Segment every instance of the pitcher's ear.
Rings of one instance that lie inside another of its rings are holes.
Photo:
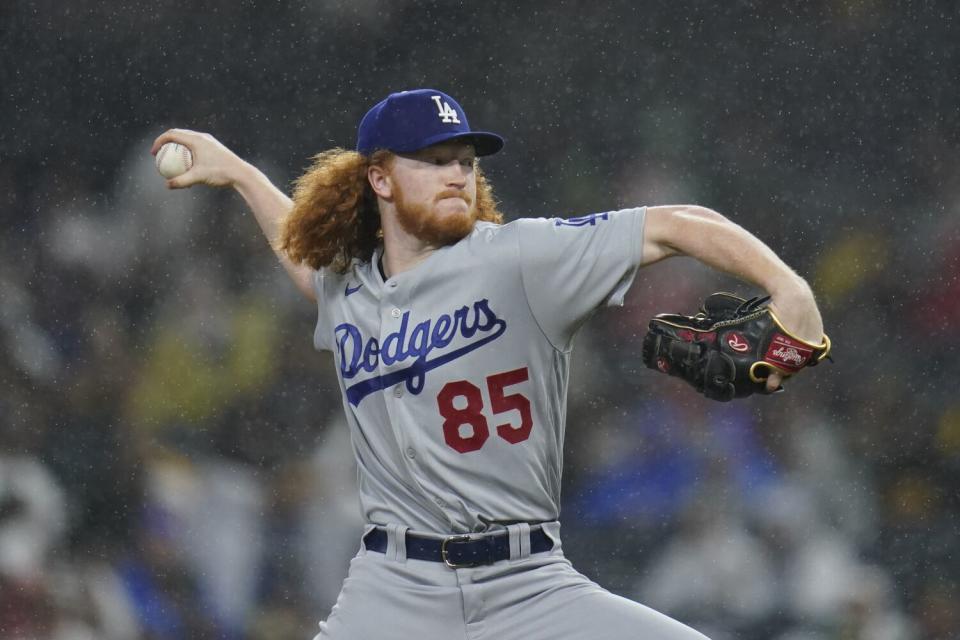
[[[392,196],[392,179],[388,172],[384,167],[377,165],[371,165],[368,169],[367,174],[367,178],[375,194],[381,198],[389,200]]]

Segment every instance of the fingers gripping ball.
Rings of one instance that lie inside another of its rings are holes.
[[[675,314],[659,314],[651,320],[643,344],[643,360],[648,367],[684,379],[707,398],[725,401],[765,392],[766,378],[774,370],[787,377],[830,356],[831,344],[826,334],[818,345],[801,340],[785,329],[767,305],[770,297],[745,299],[726,293],[714,293],[706,299],[699,313],[694,316]]]
[[[156,155],[155,160],[157,169],[163,177],[169,179],[174,178],[188,171],[193,165],[193,157],[189,148],[184,145],[170,142],[161,146]]]

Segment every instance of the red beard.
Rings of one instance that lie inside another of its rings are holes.
[[[437,195],[431,205],[410,203],[405,200],[402,191],[398,185],[394,185],[394,202],[397,213],[397,218],[404,231],[433,246],[444,246],[453,244],[465,237],[472,231],[477,218],[477,213],[473,202],[467,193],[454,190],[447,190]],[[467,203],[468,211],[446,214],[438,214],[432,208],[442,199],[450,196],[462,198]]]

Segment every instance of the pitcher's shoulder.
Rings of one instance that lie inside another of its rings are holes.
[[[523,227],[534,225],[552,225],[555,219],[540,217],[522,217],[502,224],[480,221],[476,223],[474,229],[467,239],[472,242],[485,243],[511,242],[516,240],[517,235]]]

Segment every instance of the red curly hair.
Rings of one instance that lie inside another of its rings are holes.
[[[283,222],[278,247],[295,264],[304,263],[316,270],[326,266],[338,273],[347,272],[354,258],[364,261],[369,260],[382,235],[377,200],[366,176],[370,166],[390,167],[394,155],[390,151],[379,150],[368,156],[342,148],[335,148],[316,155],[310,168],[294,184],[293,209]],[[479,167],[475,165],[477,185],[476,196],[477,219],[502,224],[503,217],[496,207],[492,189]]]

